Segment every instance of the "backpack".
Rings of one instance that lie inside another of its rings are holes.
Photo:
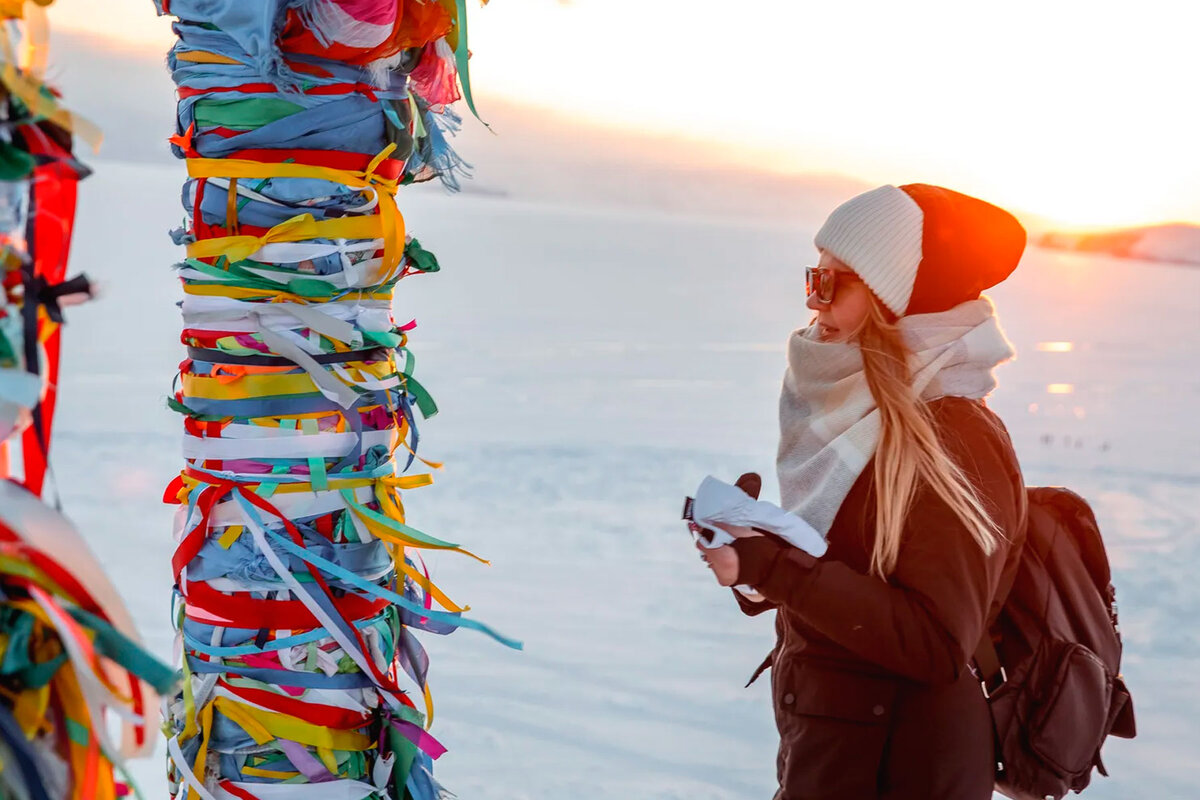
[[[1109,563],[1093,511],[1082,497],[1062,487],[1028,488],[1029,506],[1027,536],[1011,587],[990,630],[984,633],[974,660],[993,719],[996,751],[996,791],[1015,800],[1058,800],[1072,790],[1080,792],[1090,783],[1092,768],[1107,776],[1099,751],[1107,735],[1132,739],[1136,734],[1132,698],[1119,673],[1122,648]]]

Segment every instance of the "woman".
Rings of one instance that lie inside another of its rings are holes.
[[[1025,497],[1020,471],[1005,428],[982,400],[995,386],[993,368],[1014,354],[981,290],[999,283],[1018,265],[1026,234],[1013,216],[990,204],[938,186],[881,186],[838,207],[816,236],[820,267],[809,270],[808,307],[817,313],[810,326],[792,334],[780,405],[781,438],[777,464],[783,505],[827,535],[829,551],[820,559],[747,528],[727,527],[737,540],[730,546],[700,551],[722,585],[754,588],[738,602],[749,615],[776,608],[777,643],[771,655],[773,697],[780,738],[777,800],[920,798],[924,800],[986,800],[992,796],[994,757],[990,712],[971,666],[973,654],[1011,581],[1024,535]]]

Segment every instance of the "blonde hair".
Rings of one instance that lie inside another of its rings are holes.
[[[896,324],[896,317],[871,293],[869,313],[855,335],[861,349],[866,379],[881,415],[881,431],[874,463],[875,488],[877,501],[876,534],[869,572],[885,579],[895,569],[906,519],[919,489],[928,488],[952,510],[982,550],[989,555],[995,551],[1001,532],[963,471],[948,455],[939,440],[928,405],[914,394],[908,362],[908,349]]]

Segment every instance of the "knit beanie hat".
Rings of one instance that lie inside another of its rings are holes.
[[[852,198],[835,209],[815,237],[816,246],[849,266],[887,307],[899,316],[943,311],[979,296],[980,292],[1001,282],[1016,268],[1025,247],[1027,233],[1011,213],[979,199],[941,187],[923,184],[885,185]]]

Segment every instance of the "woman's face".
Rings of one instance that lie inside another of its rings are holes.
[[[820,340],[824,342],[847,342],[857,332],[869,313],[871,301],[870,291],[862,280],[847,266],[826,252],[822,252],[819,263],[820,268],[833,270],[837,276],[833,302],[821,303],[815,293],[809,296],[806,305],[817,313],[816,321]]]

